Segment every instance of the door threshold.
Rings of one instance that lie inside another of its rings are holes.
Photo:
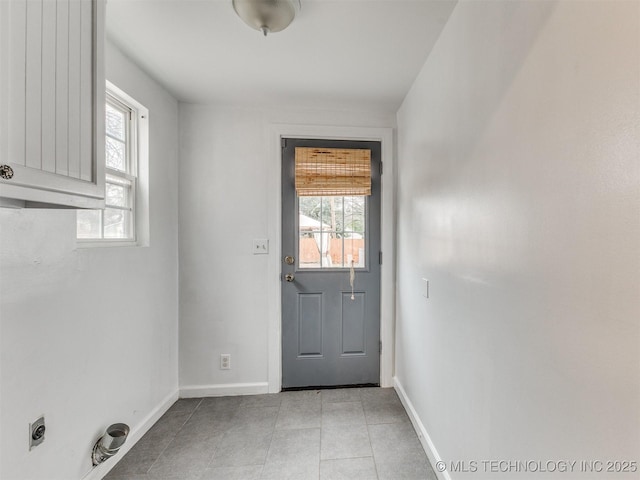
[[[381,385],[372,383],[368,383],[366,384],[360,384],[338,385],[333,385],[329,386],[325,385],[317,386],[293,387],[280,388],[282,392],[291,391],[317,390],[330,389],[336,389],[359,388],[365,388],[378,387]]]

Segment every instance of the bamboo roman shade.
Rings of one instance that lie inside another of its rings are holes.
[[[295,147],[295,184],[297,196],[356,196],[371,195],[371,151],[367,149],[349,149],[329,148]]]

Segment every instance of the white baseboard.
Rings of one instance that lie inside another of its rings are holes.
[[[435,447],[425,427],[397,377],[394,377],[394,387],[405,409],[416,432],[424,450],[439,480],[452,480],[448,472],[439,472],[435,465],[442,460]]]
[[[99,480],[106,476],[125,455],[178,399],[178,392],[175,391],[162,400],[160,404],[141,421],[131,432],[125,443],[121,448],[117,455],[90,470],[81,480]]]
[[[258,383],[240,383],[226,384],[198,385],[184,386],[180,387],[180,398],[196,398],[201,397],[224,396],[244,395],[263,394],[268,393],[269,389],[269,382],[260,382]]]

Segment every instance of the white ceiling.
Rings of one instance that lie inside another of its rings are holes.
[[[181,101],[196,103],[216,103],[265,106],[277,104],[291,106],[393,112],[397,110],[436,41],[455,4],[453,0],[302,0],[302,11],[286,30],[263,37],[261,33],[251,29],[237,17],[229,0],[109,0],[107,4],[107,30],[109,38]]]

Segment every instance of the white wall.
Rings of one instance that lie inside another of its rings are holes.
[[[398,114],[399,198],[396,374],[443,460],[639,460],[640,444],[640,152],[640,4],[636,2],[459,2]],[[430,279],[430,300],[422,297],[422,277]],[[472,478],[497,478],[495,473]]]
[[[121,421],[136,429],[145,418],[177,392],[177,315],[178,311],[177,204],[177,102],[117,50],[108,46],[106,53],[108,79],[145,105],[150,110],[150,247],[75,248],[75,210],[0,209],[0,279],[1,345],[2,353],[1,376],[2,407],[0,426],[2,457],[0,476],[3,480],[80,479],[91,469],[90,452],[94,442],[108,424]],[[28,452],[28,423],[45,414],[47,427],[45,443]]]
[[[304,111],[292,109],[267,110],[238,107],[208,106],[180,104],[180,383],[182,395],[194,395],[267,391],[269,343],[268,331],[273,291],[279,280],[277,275],[268,276],[270,256],[277,255],[278,248],[274,240],[278,213],[272,201],[272,124],[357,126],[366,127],[394,127],[395,117],[387,114],[323,111]],[[271,238],[270,255],[252,255],[253,238]],[[224,371],[219,369],[220,353],[231,353],[233,369]]]

